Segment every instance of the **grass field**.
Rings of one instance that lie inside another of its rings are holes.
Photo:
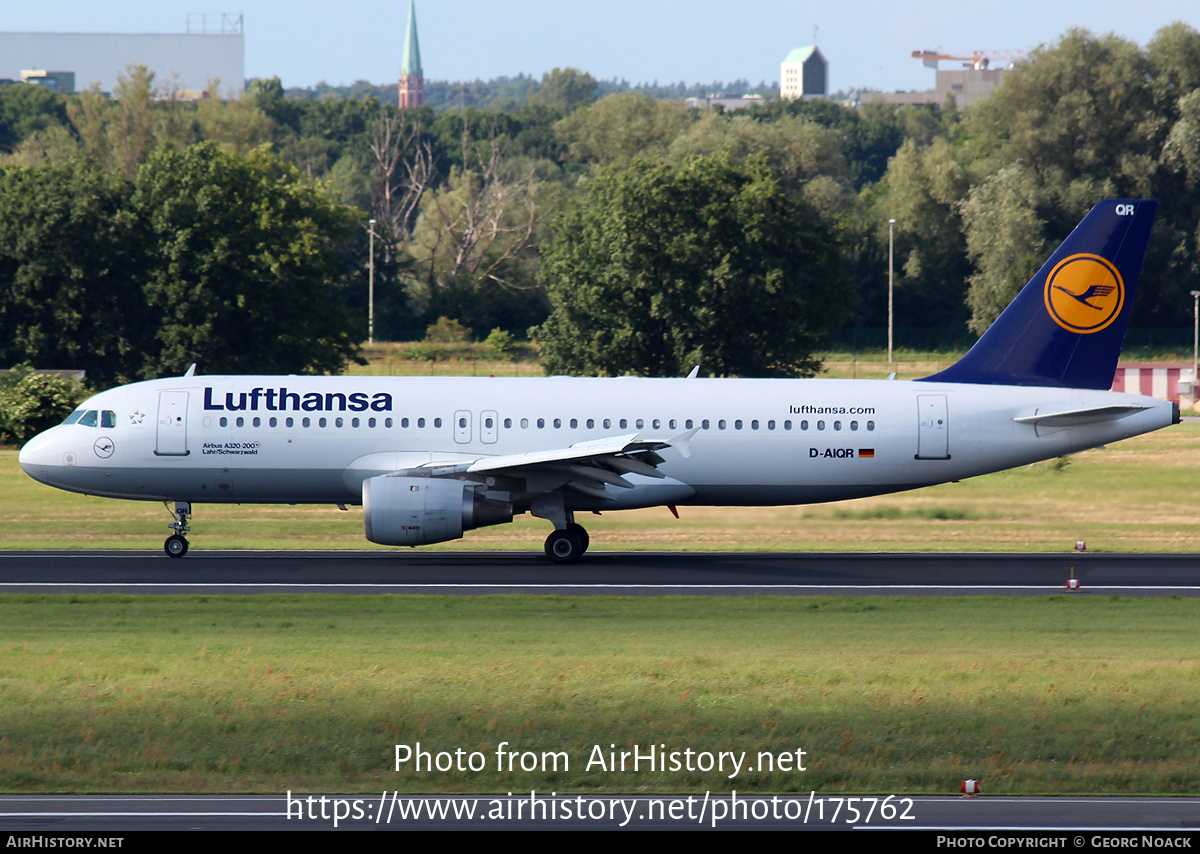
[[[372,345],[363,345],[363,354],[369,364],[351,366],[347,373],[354,375],[410,376],[419,375],[446,376],[511,376],[538,377],[546,375],[537,360],[537,352],[533,345],[521,344],[506,358],[497,359],[477,344],[445,344],[432,347],[416,342],[378,342]],[[821,376],[831,378],[882,379],[895,372],[898,379],[910,379],[937,373],[961,357],[962,352],[925,352],[895,351],[893,362],[888,362],[884,353],[874,351],[851,353],[833,351],[817,355],[825,365]],[[438,357],[432,359],[420,357],[435,351]]]
[[[347,373],[356,375],[515,376],[544,376],[535,345],[527,343],[517,344],[505,358],[496,358],[479,343],[428,345],[418,342],[377,342],[372,345],[363,345],[362,352],[369,364],[351,366]],[[944,369],[959,359],[965,351],[916,351],[897,348],[892,362],[888,362],[886,351],[866,350],[851,352],[832,350],[814,354],[823,364],[822,377],[845,379],[882,379],[893,373],[901,380],[924,377]],[[1137,351],[1127,348],[1122,361],[1129,362],[1172,364],[1191,364],[1191,353],[1156,350]]]
[[[0,595],[0,791],[303,792],[667,791],[953,793],[962,779],[980,779],[988,793],[1200,793],[1200,763],[1196,763],[1200,601],[1171,599],[1117,600],[1070,596],[1023,599],[364,597],[351,596],[153,597]],[[754,761],[739,774],[665,769],[613,770],[588,761],[614,749],[747,753]],[[395,769],[394,746],[418,744],[427,752],[477,752],[488,758],[481,771]],[[556,768],[496,769],[495,753],[503,741],[518,753],[563,755]],[[803,749],[806,771],[758,770],[758,754],[794,755]]]

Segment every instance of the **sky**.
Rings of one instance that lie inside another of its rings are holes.
[[[1026,52],[1056,42],[1069,28],[1082,27],[1098,34],[1111,32],[1144,46],[1161,27],[1180,20],[1200,30],[1200,5],[1194,0],[1127,2],[1116,0],[1006,0],[1002,3],[941,0],[913,3],[854,0],[821,4],[762,0],[740,3],[700,0],[609,0],[597,4],[560,0],[416,0],[422,66],[427,80],[472,80],[524,74],[538,77],[555,67],[575,67],[601,79],[625,79],[632,82],[778,81],[780,63],[790,50],[816,41],[829,63],[830,91],[864,88],[890,91],[934,88],[934,73],[909,56],[914,49],[937,49],[949,54]],[[239,7],[221,11],[243,15],[246,77],[280,77],[284,86],[343,85],[362,79],[381,85],[398,77],[409,0],[354,0],[337,4],[291,0],[240,0]],[[6,32],[186,33],[190,14],[206,10],[199,0],[63,0],[37,5],[5,0],[0,22]]]

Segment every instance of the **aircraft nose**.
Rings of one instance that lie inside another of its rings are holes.
[[[54,427],[37,435],[28,441],[20,450],[18,459],[20,467],[31,477],[41,482],[45,482],[49,467],[60,465],[61,461],[55,459],[55,446]]]

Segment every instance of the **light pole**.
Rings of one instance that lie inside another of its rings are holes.
[[[373,346],[374,316],[374,271],[375,267],[374,250],[374,237],[375,239],[374,227],[377,221],[373,218],[369,220],[368,232],[369,230],[369,314],[368,337],[368,344]]]
[[[894,286],[894,227],[896,219],[889,219],[889,275],[888,298],[888,363],[893,362],[893,332],[894,304],[893,300]]]
[[[1194,333],[1193,340],[1193,368],[1192,391],[1193,407],[1195,407],[1200,396],[1197,392],[1197,387],[1200,382],[1200,378],[1197,374],[1198,366],[1200,366],[1200,291],[1193,290],[1189,293],[1193,296]]]

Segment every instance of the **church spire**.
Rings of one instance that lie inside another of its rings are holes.
[[[404,46],[399,84],[399,104],[400,108],[418,106],[424,104],[423,75],[421,65],[415,13],[415,0],[410,0],[406,37]]]

